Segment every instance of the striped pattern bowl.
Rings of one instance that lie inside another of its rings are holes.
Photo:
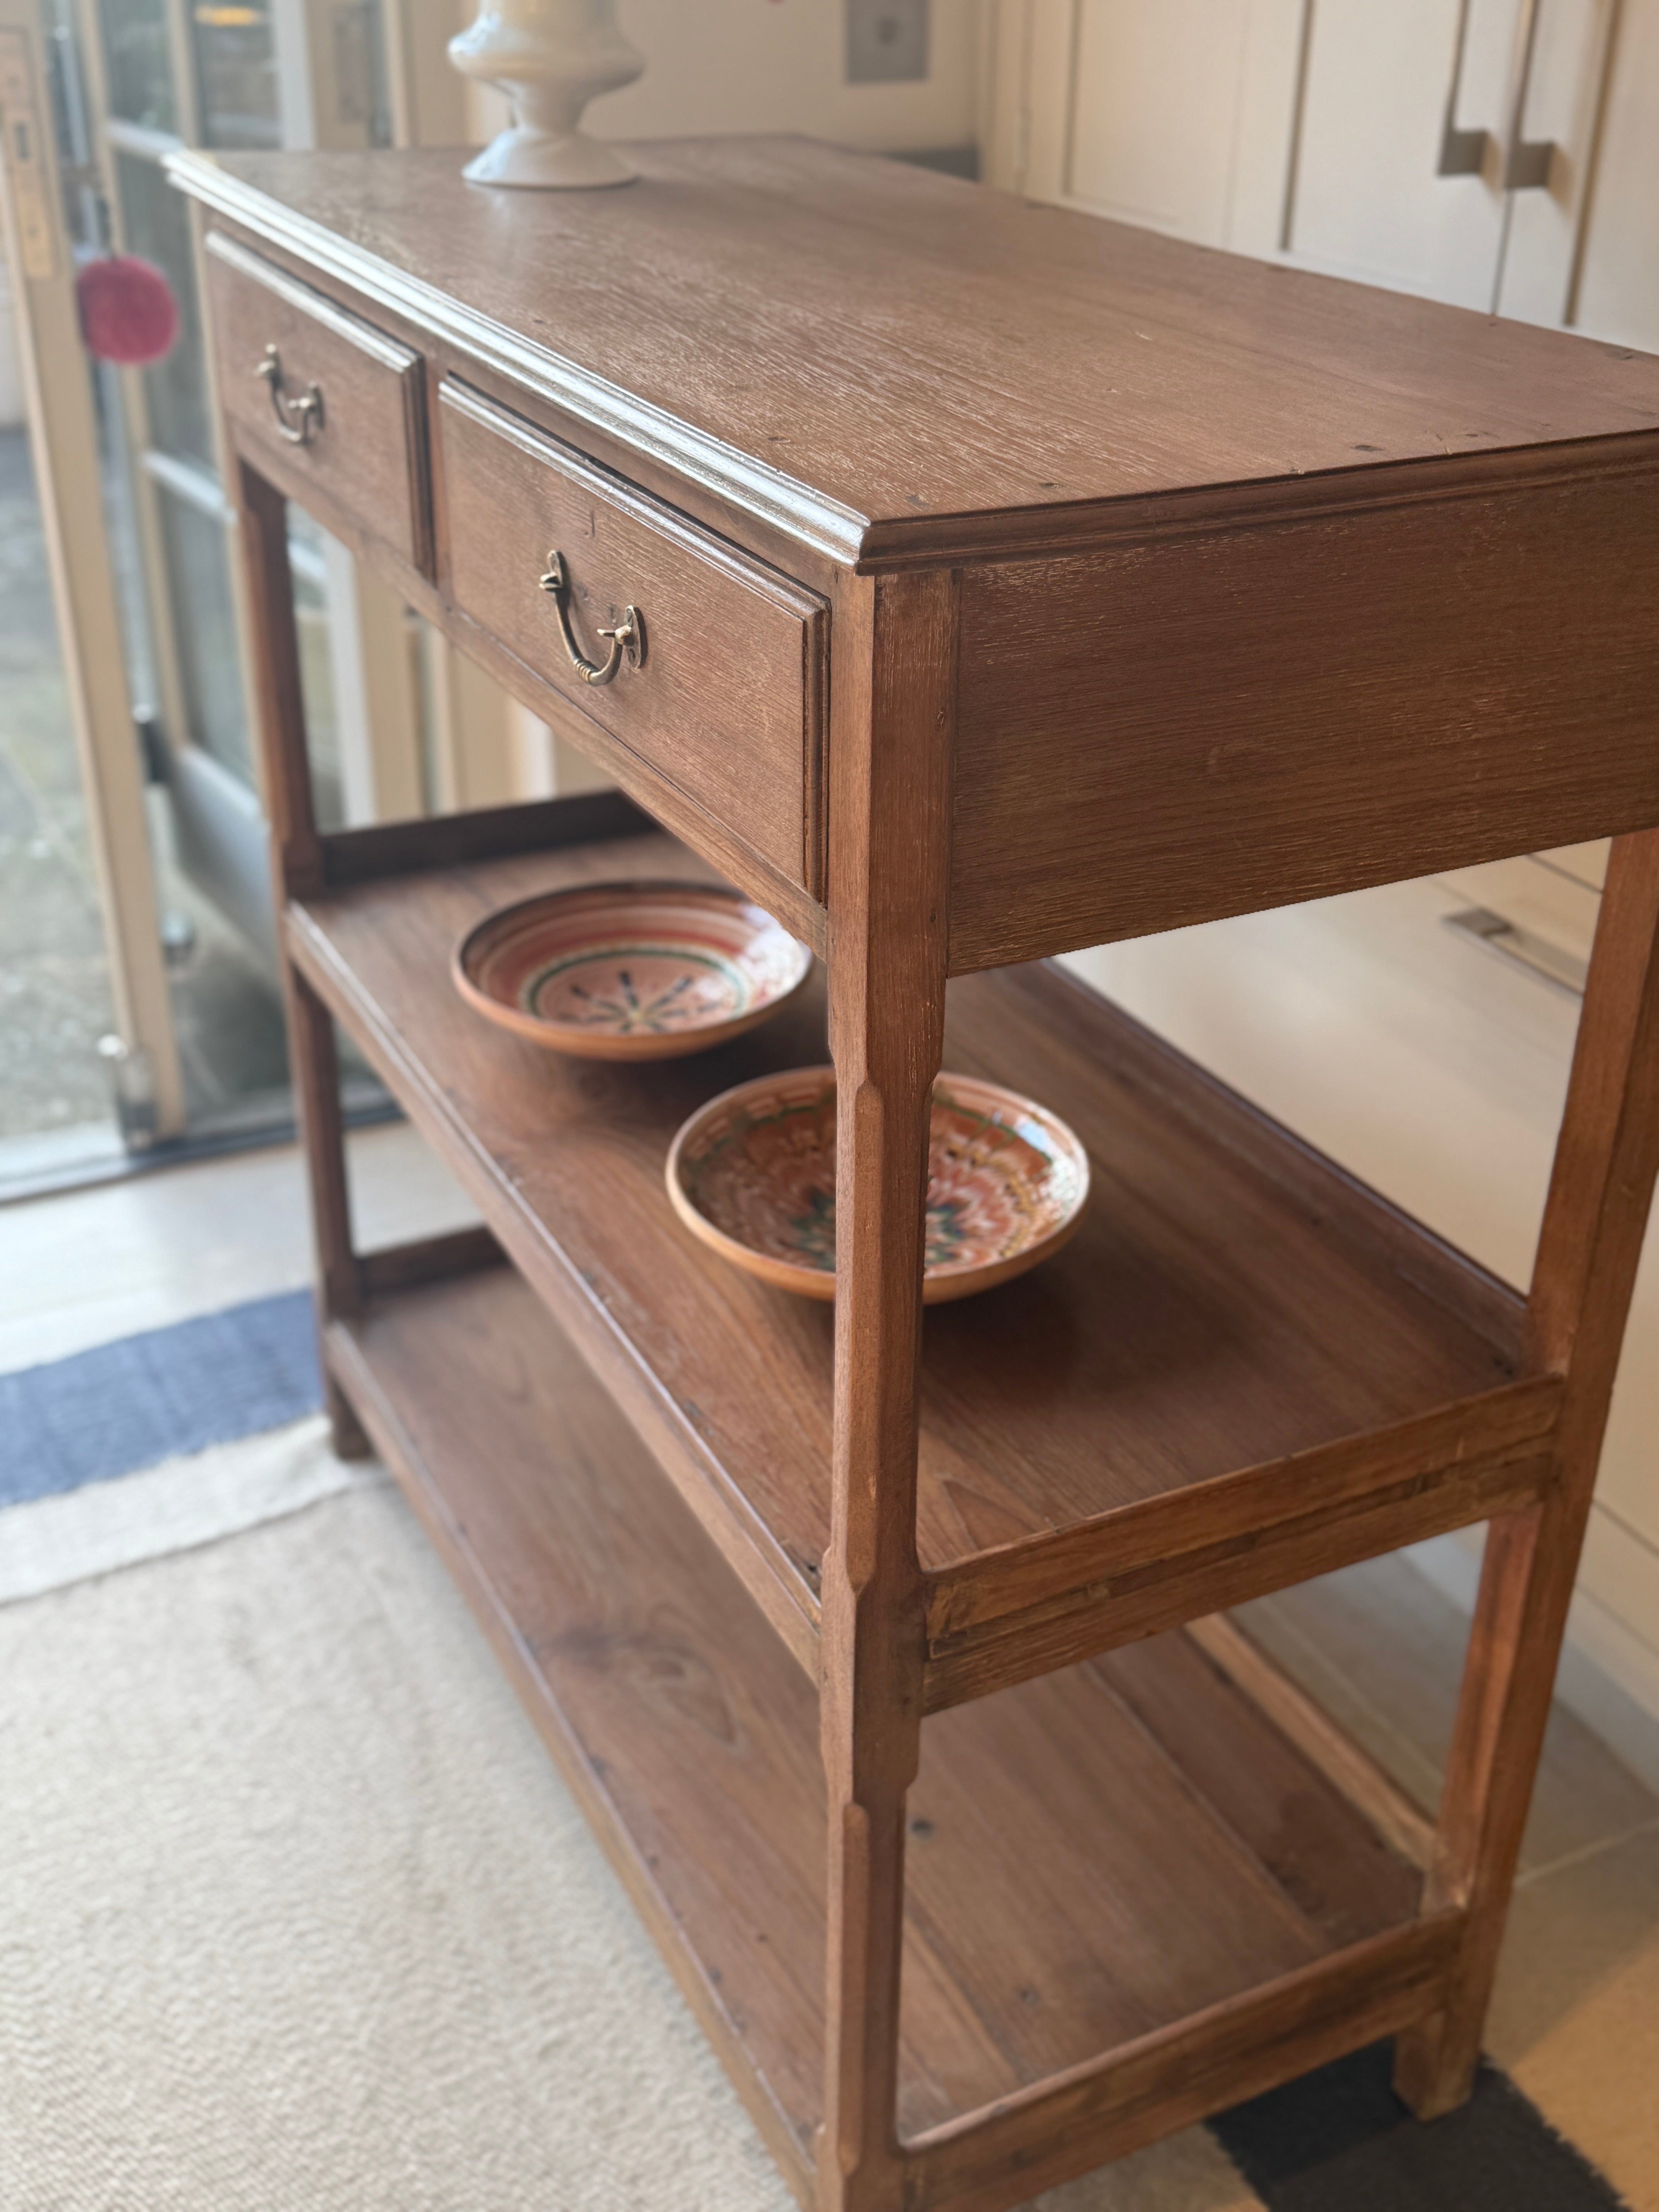
[[[823,1300],[834,1296],[836,1096],[833,1068],[818,1067],[769,1076],[735,1087],[710,1101],[681,1127],[665,1168],[669,1195],[678,1216],[691,1231],[735,1265],[780,1288]],[[987,1290],[1026,1271],[1057,1250],[1078,1226],[1090,1188],[1087,1156],[1075,1133],[1047,1109],[994,1084],[943,1074],[935,1082],[932,1114],[923,1300],[933,1304]]]
[[[754,1027],[776,1012],[806,981],[812,955],[770,916],[735,891],[696,884],[605,883],[546,894],[498,911],[472,930],[455,952],[453,974],[460,994],[489,1018],[539,1045],[572,1055],[613,1060],[666,1059],[708,1049]]]

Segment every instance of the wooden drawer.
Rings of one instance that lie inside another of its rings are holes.
[[[1608,471],[1276,521],[1262,528],[1189,531],[1174,525],[1075,557],[965,567],[960,592],[961,664],[951,850],[951,972],[1010,963],[1063,948],[1145,934],[1659,823],[1659,750],[1651,738],[1659,672],[1659,525],[1653,477]]]
[[[422,357],[218,231],[207,239],[209,285],[222,406],[263,471],[328,520],[330,508],[349,527],[381,540],[425,574],[433,572]],[[281,380],[263,371],[273,347]]]
[[[817,896],[825,608],[816,597],[456,381],[446,379],[439,399],[449,591],[457,606],[629,750],[793,882]],[[609,648],[599,632],[618,623],[631,604],[642,616],[645,659],[601,686],[582,681],[562,641],[556,600],[540,582],[557,551],[568,580],[568,608],[580,650],[592,662],[603,662]]]

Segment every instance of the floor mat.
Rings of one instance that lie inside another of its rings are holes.
[[[373,1483],[223,1541],[0,1609],[0,2204],[11,2212],[786,2212],[793,2201],[467,1613],[395,1489]],[[1195,2129],[1052,2197],[1049,2212],[1255,2212],[1257,2203],[1208,2134]]]
[[[1623,2201],[1578,2153],[1552,2130],[1525,2097],[1497,2069],[1482,2065],[1473,2097],[1464,2107],[1426,2126],[1418,2124],[1394,2096],[1390,2085],[1393,2045],[1374,2045],[1224,2114],[1210,2124],[1217,2136],[1270,2212],[1620,2212]]]
[[[254,1301],[0,1376],[0,1507],[64,1492],[214,1445],[283,1426],[319,1407],[321,1395],[310,1296],[297,1291]]]

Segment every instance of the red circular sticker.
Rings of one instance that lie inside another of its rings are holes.
[[[159,360],[169,351],[179,332],[177,301],[165,273],[150,263],[136,256],[109,256],[87,263],[76,275],[76,290],[83,336],[89,350],[100,359],[125,365],[143,365]]]

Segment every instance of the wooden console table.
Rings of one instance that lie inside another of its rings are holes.
[[[451,1565],[795,2190],[825,2212],[1002,2207],[1377,2036],[1397,2035],[1401,2094],[1429,2117],[1468,2093],[1659,1148],[1659,361],[1195,248],[794,141],[646,146],[635,186],[568,197],[469,189],[457,153],[180,155],[173,176],[202,205],[221,399],[239,477],[297,1081],[313,1175],[324,1347],[337,1443],[385,1456]],[[1029,964],[1067,949],[1607,834],[1617,838],[1534,1284],[1522,1297],[1053,969]],[[449,984],[450,948],[482,913],[543,885],[716,870],[769,906],[821,955],[842,1101],[834,1315],[730,1271],[676,1224],[660,1178],[671,1132],[714,1090],[823,1054],[823,998],[710,1056],[633,1070],[556,1060],[477,1020]],[[622,794],[319,835],[310,798],[284,530],[297,500],[518,696],[608,769]],[[1492,1522],[1455,1743],[1437,1820],[1409,1804],[1224,1618],[1224,1607],[1402,1543]],[[977,1301],[921,1314],[926,1102],[940,1060],[1040,1096],[1085,1137],[1097,1182],[1085,1230],[1051,1266]],[[350,1237],[331,1016],[346,1028],[483,1211],[489,1231],[364,1255]],[[596,666],[629,605],[642,614],[644,665],[586,683],[560,632]]]

